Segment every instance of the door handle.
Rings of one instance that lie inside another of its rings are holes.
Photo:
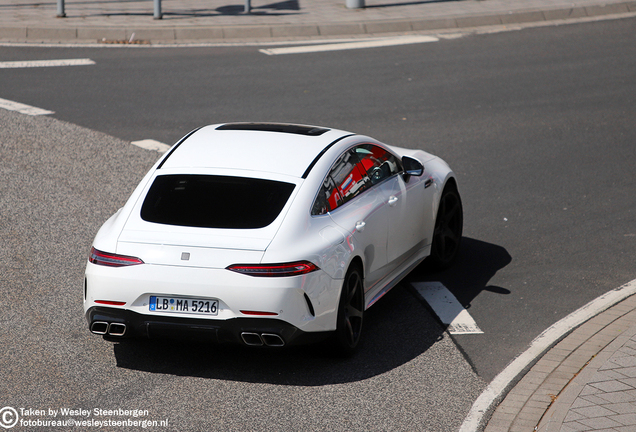
[[[397,204],[399,198],[395,196],[391,196],[388,201],[389,206],[393,207],[394,206]]]
[[[363,231],[366,224],[364,221],[357,221],[355,227],[356,231],[361,232]]]

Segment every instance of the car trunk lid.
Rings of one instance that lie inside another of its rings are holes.
[[[125,229],[121,234],[117,244],[117,253],[138,257],[147,264],[212,268],[224,268],[231,264],[242,263],[260,263],[265,250],[271,241],[272,236],[265,236],[247,232],[261,230],[245,230],[237,233],[238,230],[215,230],[190,228],[190,232],[182,227],[171,227],[171,231],[165,230],[143,230]]]

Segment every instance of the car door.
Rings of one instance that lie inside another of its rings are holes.
[[[411,256],[428,243],[431,239],[424,239],[425,233],[425,210],[432,200],[434,194],[425,192],[420,177],[411,177],[405,182],[401,160],[389,151],[379,146],[371,144],[367,144],[357,148],[358,155],[380,197],[385,203],[387,207],[387,265],[386,270],[389,272],[408,261]]]
[[[432,204],[434,188],[425,188],[422,177],[410,176],[406,182],[404,175],[398,174],[393,177],[383,185],[383,195],[389,204],[387,255],[389,265],[392,269],[406,262],[416,253],[431,242],[431,238],[426,238],[426,228],[427,218],[426,209],[432,208]]]
[[[345,232],[350,249],[359,248],[364,258],[364,269],[365,291],[370,289],[386,274],[387,256],[387,207],[379,192],[379,188],[372,188],[372,182],[367,173],[362,167],[355,151],[352,149],[345,152],[337,159],[324,181],[312,210],[312,214],[316,215],[328,213],[335,224]]]

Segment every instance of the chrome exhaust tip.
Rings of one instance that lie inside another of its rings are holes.
[[[108,335],[113,336],[122,336],[125,334],[126,330],[126,324],[120,323],[111,323],[108,330]]]
[[[248,332],[241,332],[241,337],[244,343],[249,346],[261,346],[263,345],[263,341],[258,333]]]
[[[101,321],[96,321],[91,324],[90,331],[94,334],[100,335],[104,335],[108,332],[109,324],[109,323]]]
[[[275,334],[263,333],[261,336],[264,344],[271,347],[281,347],[285,345],[284,341],[281,336]]]

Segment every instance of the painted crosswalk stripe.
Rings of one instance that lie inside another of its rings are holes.
[[[45,115],[54,114],[54,111],[51,111],[31,106],[17,102],[12,101],[0,98],[0,108],[12,111],[21,112],[19,113],[30,115]]]
[[[149,139],[144,139],[146,140],[132,141],[131,144],[132,144],[145,149],[159,152],[160,153],[164,153],[171,148],[170,146],[155,140]]]
[[[417,291],[428,303],[438,316],[442,323],[448,326],[448,330],[450,334],[483,334],[483,331],[479,328],[474,320],[451,292],[440,282],[415,282],[411,284]]]
[[[260,52],[269,55],[294,54],[333,51],[394,46],[412,44],[436,42],[440,39],[432,36],[418,35],[413,36],[408,36],[370,40],[336,43],[287,47],[279,48],[261,49]]]
[[[80,59],[66,59],[46,60],[16,61],[0,62],[0,68],[23,68],[46,67],[74,66],[89,65],[93,65],[96,63],[92,60],[87,58]]]

